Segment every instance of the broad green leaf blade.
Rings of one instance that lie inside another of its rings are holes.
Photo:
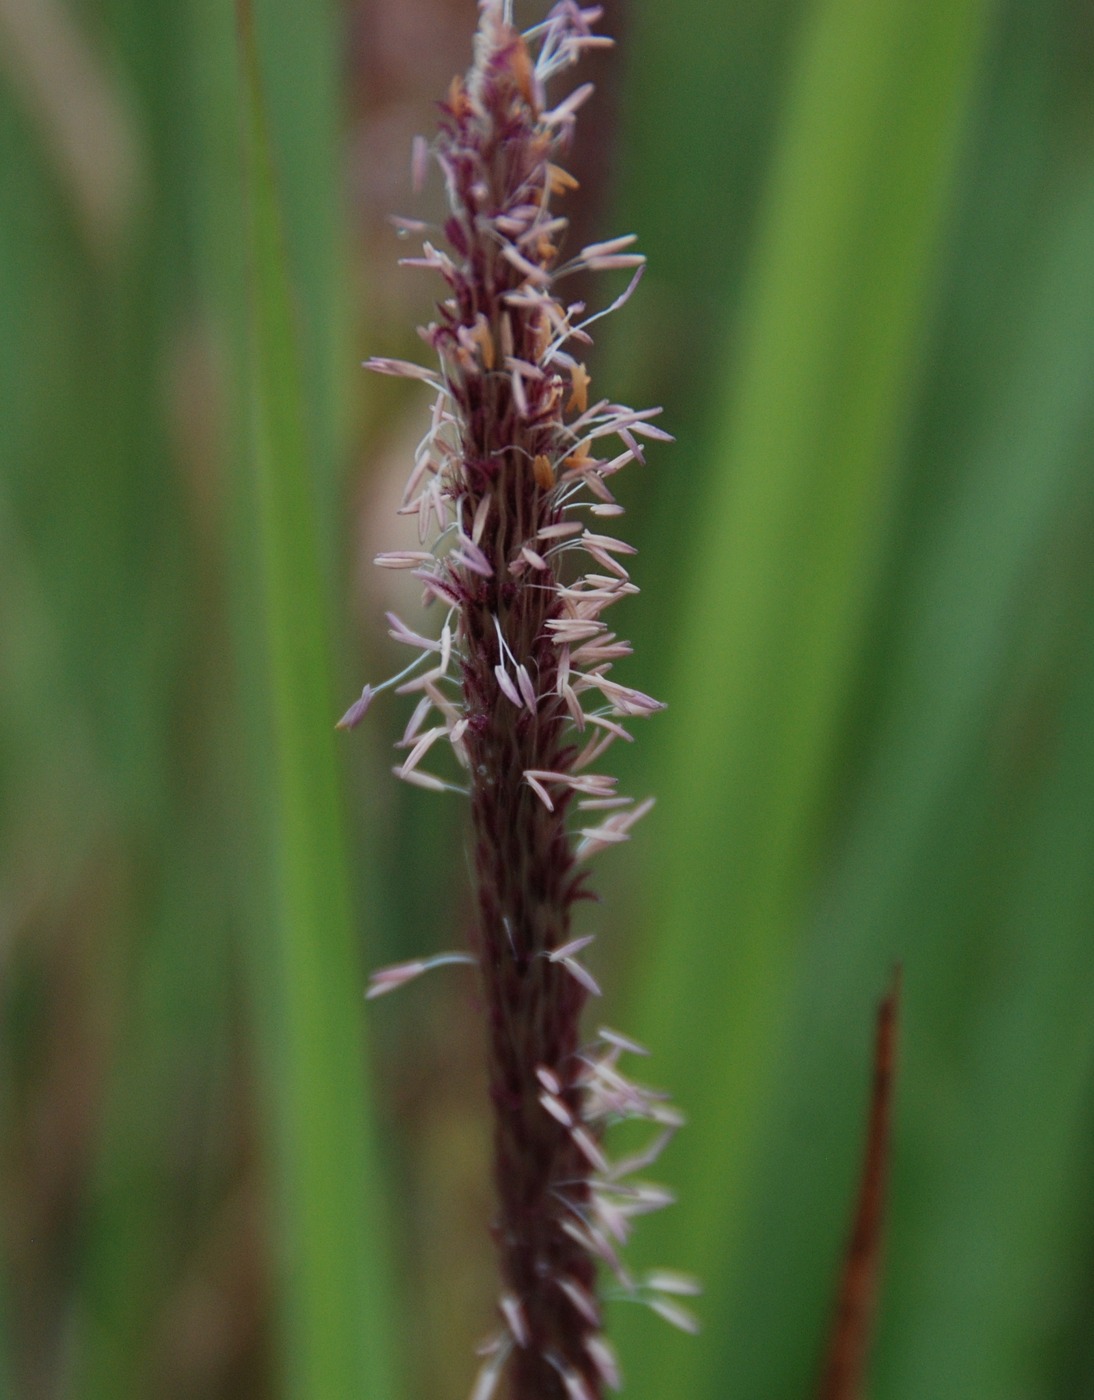
[[[1089,619],[1094,590],[1088,544],[1092,508],[1090,435],[1094,365],[1094,271],[1089,254],[1094,198],[1089,149],[1085,165],[1045,193],[1028,309],[1019,301],[1009,365],[943,526],[931,533],[903,622],[876,764],[872,763],[820,931],[846,927],[848,953],[883,925],[917,951],[919,1062],[909,1066],[905,1131],[919,1186],[898,1202],[892,1241],[896,1258],[879,1370],[889,1393],[911,1397],[935,1369],[938,1394],[1052,1394],[1043,1358],[1054,1329],[1050,1299],[1067,1273],[1070,1223],[1086,1215],[1075,1158],[1089,1099],[1089,986],[1094,970],[1087,931],[1094,850],[1078,812],[1094,801],[1089,752]],[[919,756],[914,774],[905,760],[909,747]],[[984,811],[969,811],[968,792]]]
[[[252,693],[257,731],[270,738],[270,835],[277,894],[267,949],[253,951],[263,965],[256,982],[266,1043],[269,1106],[275,1121],[287,1393],[305,1400],[320,1396],[377,1397],[392,1395],[388,1285],[380,1186],[366,1117],[361,1034],[363,976],[352,936],[344,837],[333,747],[328,611],[317,539],[316,511],[292,301],[250,6],[239,6],[251,197],[250,237],[253,323],[253,480],[258,572],[253,600],[260,615],[264,691]]]
[[[786,86],[789,57],[808,0],[741,0],[714,6],[703,0],[639,0],[627,8],[615,75],[622,83],[623,128],[618,139],[620,195],[607,230],[634,229],[649,260],[640,290],[621,314],[602,322],[606,360],[604,384],[633,403],[664,405],[664,426],[677,436],[679,447],[660,451],[625,484],[631,538],[641,549],[644,598],[630,609],[626,626],[640,660],[644,688],[660,695],[671,655],[661,642],[691,584],[679,563],[680,542],[690,536],[695,513],[704,509],[707,474],[703,467],[714,415],[721,429],[725,369],[718,351],[737,322],[746,276],[746,253],[755,239],[757,213]],[[643,764],[643,752],[656,740],[652,732],[619,756],[622,772]],[[579,123],[577,139],[593,142],[598,134]]]
[[[10,1383],[3,1394],[34,1390],[41,1366],[62,1370],[68,1395],[126,1397],[157,1381],[180,1279],[203,1232],[192,1203],[210,1181],[191,1167],[203,1109],[215,1113],[215,1072],[226,1044],[231,962],[216,847],[208,843],[209,795],[192,762],[203,726],[179,721],[224,667],[193,579],[200,566],[183,473],[175,470],[164,383],[179,329],[174,317],[186,292],[174,136],[186,128],[177,88],[163,79],[179,62],[178,12],[164,7],[113,7],[87,27],[66,6],[19,6],[22,41],[0,63],[22,102],[16,119],[1,88],[0,395],[6,405],[0,447],[0,527],[4,598],[0,778],[0,902],[5,906],[4,1051],[14,1052],[17,1114],[4,1122],[4,1175],[30,1236],[13,1254]],[[60,107],[85,164],[48,166],[50,126]],[[104,195],[111,206],[79,236],[68,210]],[[38,1160],[55,1163],[45,1211],[28,1206],[44,1174]],[[109,174],[119,159],[130,167],[125,199]],[[49,890],[41,908],[30,892]]]
[[[688,556],[693,569],[670,700],[674,738],[660,788],[665,798],[653,839],[661,843],[657,939],[641,997],[642,1033],[658,1055],[658,1077],[678,1089],[691,1122],[672,1173],[681,1201],[648,1237],[661,1260],[700,1272],[712,1291],[709,1332],[719,1334],[718,1308],[740,1244],[744,1193],[766,1123],[773,1070],[788,1029],[790,973],[815,869],[817,834],[886,529],[892,470],[917,378],[936,247],[987,10],[982,1],[820,0],[808,18],[749,284],[739,363],[730,386],[723,443]],[[646,1320],[626,1331],[632,1385],[638,1395],[721,1393],[714,1343],[666,1340]]]
[[[965,990],[965,1054],[949,1066],[954,1112],[934,1115],[931,1134],[920,1136],[919,1168],[922,1194],[908,1202],[905,1226],[893,1240],[900,1250],[891,1291],[891,1319],[880,1372],[886,1394],[908,1400],[929,1391],[949,1400],[969,1395],[1048,1397],[1054,1393],[1043,1356],[1060,1329],[1055,1314],[1066,1299],[1074,1253],[1073,1226],[1087,1211],[1082,1135],[1094,1072],[1094,961],[1090,948],[1090,910],[1094,901],[1094,847],[1088,819],[1094,792],[1094,629],[1090,626],[1089,576],[1082,607],[1054,661],[1068,693],[1047,728],[1045,757],[1030,795],[1025,770],[1007,794],[1014,818],[991,863],[997,880],[988,903],[992,941],[975,986]],[[919,1084],[918,1117],[931,1099],[931,1086]],[[1080,651],[1075,666],[1071,646],[1077,639]]]
[[[1043,695],[1058,686],[1035,673],[1015,640],[1020,629],[1050,638],[1053,628],[1023,615],[1067,557],[1065,521],[1088,513],[1090,385],[1094,376],[1094,270],[1088,248],[1094,210],[1089,171],[1042,198],[1029,281],[1013,290],[1004,332],[991,325],[955,340],[974,360],[983,391],[956,422],[945,401],[931,403],[932,418],[944,413],[951,428],[945,459],[931,465],[944,485],[905,542],[910,556],[878,625],[887,656],[876,723],[867,739],[855,728],[855,753],[862,770],[822,876],[823,886],[795,972],[794,1033],[777,1070],[773,1125],[748,1207],[747,1237],[724,1347],[755,1385],[785,1381],[785,1351],[771,1352],[773,1335],[819,1334],[818,1306],[828,1306],[863,1112],[865,1035],[871,1001],[893,957],[905,963],[909,996],[897,1139],[898,1174],[881,1315],[884,1359],[891,1350],[922,1349],[937,1326],[919,1321],[919,1309],[942,1307],[953,1271],[926,1264],[914,1289],[908,1263],[930,1233],[933,1259],[964,1258],[971,1245],[958,1229],[943,1247],[931,1216],[952,1172],[965,1178],[995,1171],[988,1153],[956,1165],[952,1104],[991,1098],[990,1074],[978,1080],[964,1027],[993,993],[979,966],[990,967],[1003,943],[999,907],[985,906],[984,879],[994,889],[1027,845],[1038,840],[1038,823],[1022,823],[1022,837],[1000,839],[998,815],[1015,807],[1011,794],[1000,792],[993,751],[1016,709],[1029,705],[1042,726]],[[963,1365],[1016,1344],[1011,1304],[1032,1277],[1013,1262],[980,1295],[980,1322],[960,1347]],[[1048,965],[1066,948],[1058,915],[1046,915],[1033,934]],[[978,209],[956,259],[958,267],[993,215]],[[1061,606],[1050,597],[1038,606],[1050,623]],[[1055,1062],[1045,1080],[1067,1073]],[[1021,1219],[1012,1214],[1000,1237]]]

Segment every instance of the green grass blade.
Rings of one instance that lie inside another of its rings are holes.
[[[992,939],[981,960],[976,985],[964,992],[965,1051],[949,1065],[952,1113],[934,1113],[933,1133],[921,1138],[917,1164],[922,1195],[909,1203],[903,1228],[896,1237],[890,1322],[880,1372],[885,1394],[910,1400],[928,1390],[942,1398],[975,1395],[1046,1397],[1053,1394],[1044,1356],[1057,1339],[1074,1257],[1073,1220],[1086,1217],[1083,1135],[1094,1066],[1094,964],[1090,948],[1090,911],[1094,897],[1094,849],[1087,822],[1094,786],[1094,747],[1090,718],[1094,704],[1094,632],[1085,595],[1084,612],[1058,639],[1054,680],[1069,691],[1045,728],[1046,755],[1030,794],[1027,774],[1019,772],[1002,809],[1014,815],[989,864],[995,885],[987,902]],[[915,1086],[919,1113],[934,1096],[922,1081]],[[1043,715],[1043,693],[1030,697]]]
[[[17,1117],[3,1126],[10,1201],[34,1220],[32,1251],[17,1260],[10,1298],[12,1395],[50,1367],[58,1395],[127,1397],[156,1384],[176,1316],[178,1272],[195,1252],[195,1201],[208,1183],[190,1155],[210,1083],[206,1072],[221,1043],[230,982],[215,858],[190,837],[206,828],[203,777],[190,768],[201,723],[178,725],[179,714],[213,672],[217,641],[206,632],[200,661],[190,651],[201,603],[184,478],[175,468],[164,387],[185,280],[170,138],[183,125],[174,87],[162,78],[178,61],[177,14],[153,7],[114,7],[86,32],[61,5],[29,31],[41,76],[64,49],[96,86],[90,101],[79,83],[25,91],[17,120],[0,88],[3,191],[0,224],[0,395],[9,406],[0,435],[0,549],[6,612],[0,691],[2,901],[12,921],[5,931],[5,1050],[14,1050]],[[83,125],[88,163],[79,179],[86,196],[121,151],[139,152],[139,220],[127,200],[94,229],[72,225],[69,212],[82,196],[43,160],[53,104],[68,105],[67,121]],[[35,1218],[35,1150],[61,1167],[63,1184],[44,1188],[50,1205]],[[27,1147],[42,1121],[52,1121],[63,1145]],[[41,910],[27,896],[41,880],[50,894]],[[104,102],[114,117],[102,128],[93,117]],[[50,724],[42,724],[53,696],[63,696]]]
[[[883,928],[913,949],[918,964],[917,1061],[909,1065],[905,1130],[918,1184],[896,1203],[892,1248],[899,1261],[890,1288],[880,1372],[894,1395],[914,1395],[928,1369],[943,1361],[941,1393],[1046,1394],[1043,1361],[1054,1330],[1046,1300],[1067,1270],[1066,1222],[1085,1213],[1070,1168],[1088,1095],[1090,943],[1084,937],[1093,854],[1077,812],[1093,791],[1083,727],[1091,586],[1089,561],[1091,377],[1094,373],[1094,277],[1088,252],[1094,200],[1088,164],[1041,198],[1045,235],[1037,249],[1029,310],[1015,328],[1012,361],[946,524],[924,552],[892,674],[888,714],[824,923],[847,926],[857,944]],[[982,812],[946,822],[967,792],[977,793]],[[1003,1383],[1006,1368],[1022,1379],[1014,1392]],[[918,755],[914,776],[903,757],[911,748]],[[941,1248],[955,1266],[936,1269]],[[1036,654],[1051,643],[1050,665]],[[1009,787],[994,772],[1004,763]]]
[[[936,243],[968,103],[986,9],[981,0],[925,4],[822,0],[807,23],[748,292],[741,354],[727,412],[728,424],[691,555],[695,562],[671,700],[674,741],[662,779],[660,925],[641,1003],[642,1031],[659,1054],[659,1075],[676,1087],[692,1122],[675,1158],[681,1204],[649,1237],[661,1258],[700,1271],[715,1292],[709,1331],[719,1333],[718,1300],[740,1242],[744,1189],[764,1127],[773,1066],[787,1029],[789,976],[814,872],[818,829],[885,533],[891,474],[917,375]],[[665,1341],[646,1321],[627,1330],[631,1383],[638,1395],[721,1393],[715,1343]]]
[[[758,1185],[750,1196],[748,1238],[725,1346],[751,1375],[779,1383],[785,1353],[770,1351],[774,1332],[817,1334],[843,1229],[865,1091],[864,1060],[871,1003],[893,957],[903,959],[907,973],[907,1052],[901,1080],[898,1160],[916,1163],[898,1182],[882,1315],[891,1346],[905,1349],[920,1330],[907,1290],[907,1254],[930,1226],[932,1203],[946,1186],[951,1092],[955,1077],[975,1074],[954,1031],[975,1013],[978,959],[991,960],[983,932],[999,924],[998,910],[983,907],[984,870],[1010,868],[1014,856],[1001,850],[993,813],[1011,809],[983,755],[1028,690],[1037,714],[1045,683],[1031,679],[1014,637],[1026,600],[1043,592],[1047,562],[1066,558],[1061,523],[1083,515],[1094,351],[1094,274],[1087,252],[1094,202],[1085,171],[1079,181],[1041,195],[1034,257],[1020,229],[1014,240],[1035,273],[1013,290],[1004,334],[992,323],[953,339],[974,362],[982,393],[957,422],[944,392],[931,406],[931,439],[949,438],[945,456],[931,465],[943,487],[917,519],[892,601],[878,621],[886,658],[878,716],[867,741],[855,731],[855,756],[862,765],[853,802],[845,801],[840,836],[823,875],[825,888],[797,968],[793,1045],[777,1069],[776,1128],[766,1146]],[[959,268],[994,217],[978,208],[955,261]],[[994,1351],[986,1318],[963,1352]],[[800,1149],[804,1123],[815,1159],[804,1169]],[[1019,1270],[1010,1270],[999,1295],[1021,1290]],[[1056,938],[1039,935],[1045,960],[1055,961]],[[967,1091],[971,1101],[992,1093],[988,1077]],[[969,1244],[957,1235],[945,1257],[963,1257]],[[917,475],[925,475],[928,462],[917,454]]]
[[[272,841],[278,894],[267,965],[258,979],[267,1044],[270,1106],[275,1116],[288,1394],[301,1397],[383,1397],[392,1393],[383,1224],[374,1152],[367,1128],[360,1028],[363,981],[351,930],[344,838],[334,758],[328,627],[291,293],[250,7],[240,5],[240,36],[249,145],[253,335],[253,495],[259,571],[255,590],[264,628],[262,670],[268,711],[255,717],[271,740]]]
[[[632,610],[626,629],[642,659],[643,685],[656,695],[663,690],[670,653],[660,644],[688,585],[677,564],[680,539],[690,537],[695,512],[703,509],[707,475],[696,467],[710,441],[712,394],[722,395],[725,373],[718,350],[737,321],[745,280],[745,253],[754,241],[758,208],[787,80],[788,57],[807,0],[747,0],[713,7],[705,0],[677,0],[671,5],[639,0],[629,7],[621,36],[622,128],[618,139],[619,197],[607,229],[635,229],[649,262],[640,290],[621,315],[604,321],[605,381],[630,402],[665,406],[664,425],[678,437],[680,452],[663,452],[626,484],[626,497],[634,542],[641,548],[643,574],[658,583]],[[644,743],[634,746],[633,762],[640,765]],[[674,459],[682,453],[690,465],[681,470]],[[625,770],[632,750],[620,758]]]

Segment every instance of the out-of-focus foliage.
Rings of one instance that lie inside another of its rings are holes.
[[[603,329],[595,383],[605,394],[661,404],[677,437],[628,488],[641,595],[621,623],[638,645],[627,674],[671,703],[626,752],[628,787],[660,799],[629,848],[604,856],[596,920],[609,1019],[652,1043],[650,1070],[692,1117],[660,1165],[681,1200],[637,1235],[634,1259],[699,1270],[707,1282],[698,1339],[622,1306],[612,1318],[634,1397],[809,1397],[823,1351],[865,1122],[872,1009],[898,960],[906,982],[890,1220],[871,1392],[881,1400],[1071,1397],[1094,1390],[1089,1303],[1094,1272],[1094,548],[1094,22],[1071,0],[616,0],[604,24],[621,39],[575,147],[585,241],[635,229],[651,265],[638,297]],[[399,542],[393,508],[426,407],[415,391],[360,382],[364,354],[409,354],[436,289],[393,267],[400,250],[387,214],[435,215],[437,193],[411,194],[408,143],[469,51],[472,0],[254,5],[271,165],[253,142],[254,105],[231,7],[213,0],[0,0],[0,1395],[62,1397],[463,1397],[492,1308],[488,1156],[472,989],[459,968],[364,1011],[363,968],[458,942],[468,914],[458,806],[392,780],[387,747],[407,718],[388,696],[331,756],[330,725],[363,684],[390,669],[383,609],[415,606],[366,560]]]

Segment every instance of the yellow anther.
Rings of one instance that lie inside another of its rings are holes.
[[[452,78],[448,91],[447,104],[456,118],[466,116],[471,110],[471,103],[462,78],[457,75]]]
[[[579,183],[575,177],[562,168],[549,162],[546,169],[548,190],[551,195],[558,195],[579,188]]]
[[[567,406],[567,413],[577,408],[580,413],[584,413],[588,406],[588,387],[591,381],[584,364],[574,364],[570,370],[572,387]]]
[[[518,35],[513,46],[510,66],[519,91],[533,112],[538,111],[533,80],[533,67],[526,42],[522,36]]]
[[[469,333],[471,338],[479,348],[483,364],[487,371],[493,370],[496,360],[496,353],[493,339],[487,319],[480,313],[474,326]]]

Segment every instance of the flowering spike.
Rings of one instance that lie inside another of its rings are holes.
[[[601,1335],[595,1276],[602,1263],[623,1291],[683,1327],[690,1323],[665,1274],[659,1287],[634,1282],[618,1256],[636,1217],[672,1200],[661,1188],[625,1180],[657,1157],[679,1123],[661,1095],[625,1077],[617,1061],[642,1047],[609,1030],[584,1048],[579,1023],[585,1003],[601,989],[577,955],[592,939],[572,931],[573,904],[589,895],[579,861],[624,840],[651,805],[616,794],[614,777],[592,770],[615,739],[632,740],[620,720],[650,716],[661,703],[609,677],[614,661],[631,653],[602,619],[608,607],[637,591],[622,561],[635,555],[631,544],[583,523],[623,513],[607,482],[632,461],[644,462],[643,442],[667,440],[653,409],[637,411],[590,394],[588,327],[628,302],[645,265],[632,234],[587,244],[568,263],[558,261],[568,222],[552,205],[579,189],[564,161],[576,114],[592,90],[587,83],[550,105],[546,85],[587,50],[611,44],[591,30],[599,10],[562,0],[524,36],[514,30],[507,0],[481,0],[474,65],[449,88],[433,147],[414,142],[414,179],[421,184],[430,153],[444,176],[449,206],[443,237],[402,263],[439,272],[447,291],[423,337],[437,359],[435,369],[381,356],[366,362],[373,371],[424,382],[434,391],[430,421],[399,510],[417,516],[421,549],[381,553],[379,567],[409,569],[446,615],[437,641],[389,614],[391,636],[416,654],[405,670],[380,687],[417,696],[396,775],[423,788],[464,790],[418,765],[447,747],[469,782],[477,908],[472,957],[483,979],[490,1093],[496,1111],[494,1149],[503,1331],[492,1344],[472,1395],[485,1400],[502,1384],[510,1400],[599,1400],[620,1381],[614,1355]],[[601,311],[561,300],[558,281],[571,271],[634,269],[626,288]],[[612,1164],[604,1147],[605,1128],[625,1117],[653,1124],[654,1140],[627,1161]],[[375,997],[458,955],[445,955],[378,971],[368,993]],[[351,728],[363,715],[374,692],[368,688],[339,724]],[[579,810],[604,812],[597,825],[581,826]],[[424,226],[402,220],[401,233],[425,232]]]

